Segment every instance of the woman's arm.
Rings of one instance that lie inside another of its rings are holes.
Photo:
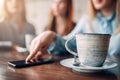
[[[50,31],[46,31],[44,32],[35,38],[32,42],[30,48],[30,55],[27,57],[26,62],[32,61],[33,62],[38,61],[38,60],[41,56],[48,48],[51,44],[53,41],[55,45],[52,46],[54,47],[50,50],[52,53],[57,52],[61,54],[62,53],[67,52],[65,48],[65,44],[67,37],[66,39],[61,37],[61,36],[56,35],[54,32]],[[82,29],[84,29],[86,21],[85,20],[83,21],[80,20],[77,26],[76,25],[76,29],[73,30],[72,33],[70,33],[71,38],[74,37],[73,34],[79,33],[83,31]],[[74,48],[76,47],[75,38],[74,38],[69,45],[69,47],[73,49]],[[69,36],[68,39],[70,38]]]

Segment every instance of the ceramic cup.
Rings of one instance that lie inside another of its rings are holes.
[[[68,45],[70,40],[72,39],[66,41],[65,46],[68,51],[69,52],[73,54],[74,55],[78,56],[79,60],[81,65],[86,66],[98,67],[102,66],[107,56],[109,44],[110,36],[109,34],[94,34],[87,33],[83,34],[78,34],[76,35],[76,39],[77,53],[76,53],[69,49]]]
[[[35,35],[30,34],[26,34],[25,37],[25,45],[28,51],[30,50],[30,45],[32,41],[35,37]]]

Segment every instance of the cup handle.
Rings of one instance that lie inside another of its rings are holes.
[[[68,45],[69,41],[73,39],[73,38],[69,39],[65,42],[65,47],[68,52],[75,56],[78,56],[77,53],[69,49]]]

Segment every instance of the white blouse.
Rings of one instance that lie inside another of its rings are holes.
[[[30,34],[35,35],[35,30],[33,25],[27,22],[25,23],[21,31],[20,32],[18,26],[14,23],[10,23],[3,21],[5,22],[0,22],[0,41],[13,41],[11,42],[20,46],[25,47],[25,36],[26,34]]]

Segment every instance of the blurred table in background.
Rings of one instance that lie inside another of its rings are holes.
[[[8,61],[21,60],[26,58],[28,56],[25,54],[16,52],[15,50],[1,50],[0,53],[0,80],[120,80],[120,65],[117,67],[113,69],[104,71],[97,73],[76,73],[71,70],[71,69],[64,67],[59,64],[59,60],[55,61],[54,63],[41,65],[37,66],[30,67],[26,68],[17,69],[9,67],[7,63]]]

